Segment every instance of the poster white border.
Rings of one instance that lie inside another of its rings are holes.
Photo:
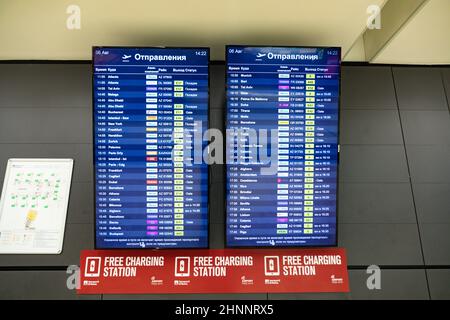
[[[0,201],[0,221],[1,219],[4,208],[3,207],[5,202],[6,192],[12,165],[16,163],[35,164],[56,164],[66,162],[69,166],[67,174],[69,178],[67,182],[67,188],[62,200],[63,202],[63,208],[60,213],[63,217],[59,226],[59,237],[57,246],[49,248],[29,247],[18,248],[14,247],[5,247],[0,244],[0,254],[62,254],[65,231],[71,186],[74,160],[67,158],[11,158],[8,159]]]

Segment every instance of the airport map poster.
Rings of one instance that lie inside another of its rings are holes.
[[[0,202],[0,254],[58,254],[62,251],[73,165],[73,159],[9,159]]]
[[[198,148],[193,148],[194,134],[206,131],[208,124],[209,82],[209,48],[148,48],[94,47],[93,55],[95,199],[96,221],[96,248],[206,248],[208,244],[208,167],[201,157],[206,144],[201,141]]]
[[[227,109],[226,128],[231,132],[227,134],[227,194],[226,241],[228,247],[259,247],[336,246],[336,221],[337,199],[339,104],[340,80],[340,48],[260,47],[228,46],[226,50],[227,66]]]

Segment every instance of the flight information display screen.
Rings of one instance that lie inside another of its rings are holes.
[[[335,246],[336,240],[339,101],[340,83],[340,48],[262,47],[228,46],[226,50],[227,64],[227,115],[226,120],[227,136],[227,192],[226,241],[228,247],[313,246]]]
[[[209,79],[209,48],[149,48],[93,47],[94,156],[96,227],[96,248],[208,248],[208,167],[204,161],[194,161],[193,136],[198,131],[208,129]]]

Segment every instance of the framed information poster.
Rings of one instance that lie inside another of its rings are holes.
[[[0,254],[58,254],[62,251],[73,165],[73,159],[9,159],[7,166],[0,203]]]

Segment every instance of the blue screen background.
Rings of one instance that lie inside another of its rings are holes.
[[[243,147],[249,141],[227,136],[227,147],[226,244],[231,247],[336,246],[336,225],[337,189],[340,62],[340,48],[298,48],[227,46],[227,129],[278,129],[278,169],[275,175],[261,175],[260,168],[268,166],[261,159],[256,149],[244,148],[243,158],[239,158],[238,146]]]
[[[94,138],[96,229],[96,248],[204,248],[208,246],[208,168],[204,162],[187,164],[182,160],[195,154],[183,154],[172,162],[172,150],[175,144],[180,145],[189,144],[196,129],[193,121],[201,121],[201,129],[206,130],[208,126],[209,49],[128,48],[98,47],[93,52]],[[186,130],[175,136],[174,128]]]

